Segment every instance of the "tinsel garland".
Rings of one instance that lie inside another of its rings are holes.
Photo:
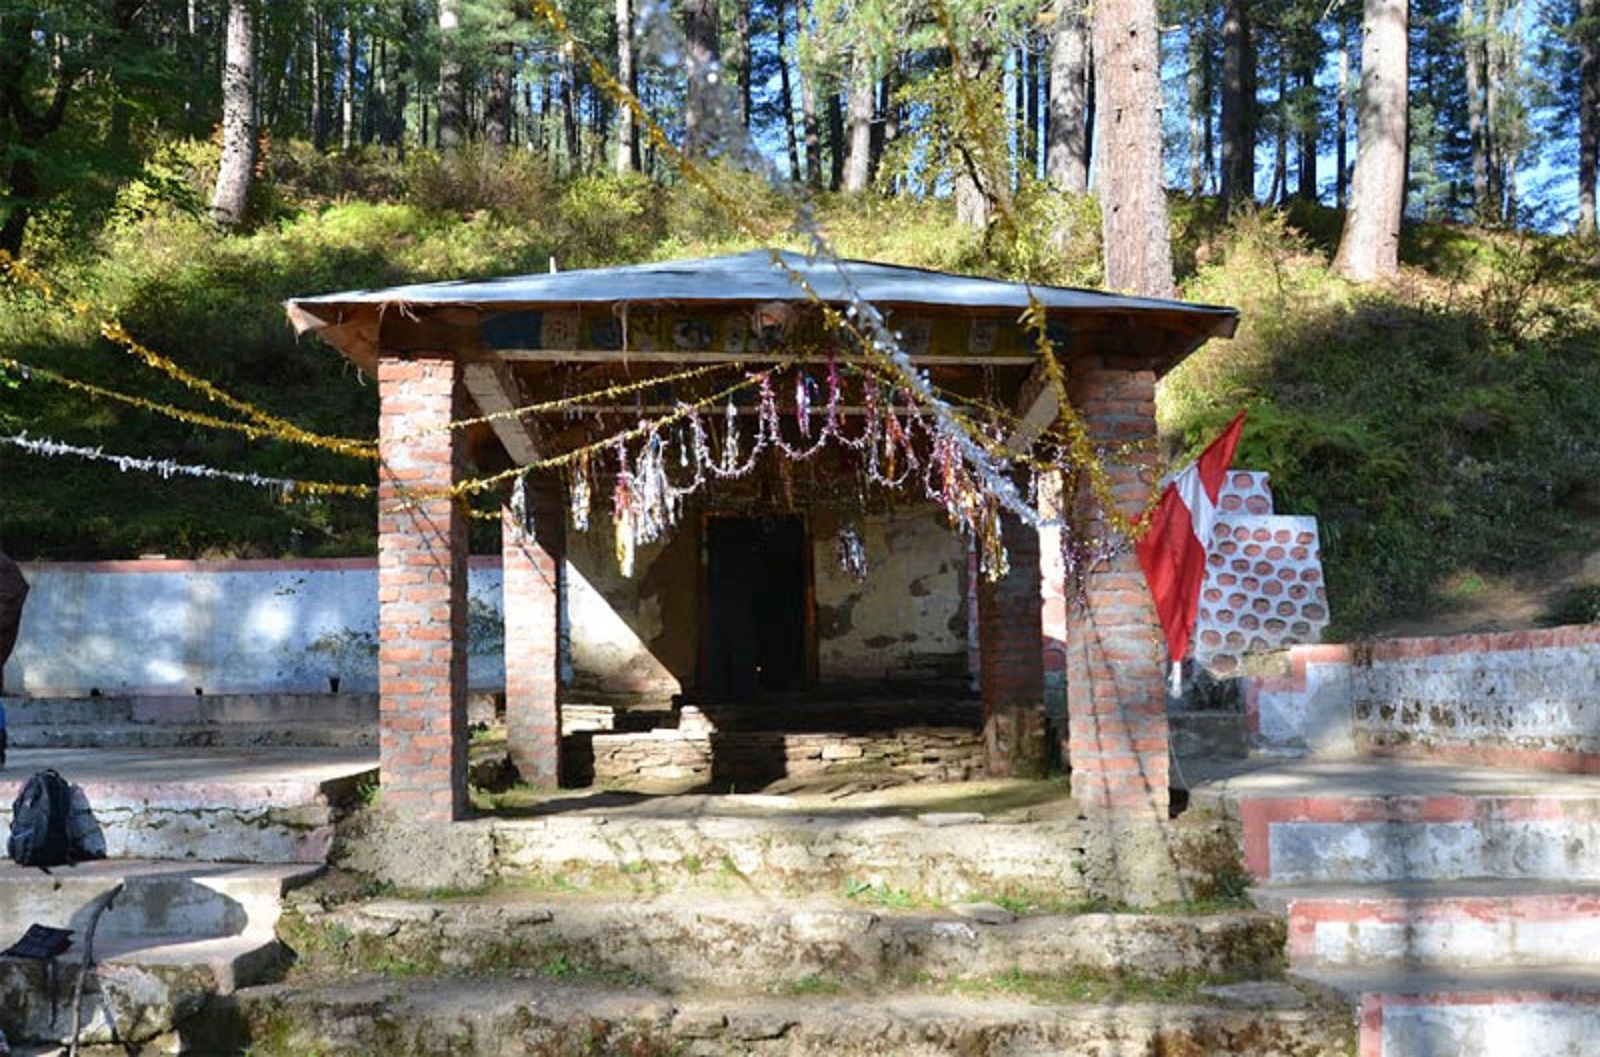
[[[12,436],[0,436],[0,442],[45,457],[67,456],[112,464],[124,472],[134,471],[152,473],[166,479],[183,476],[224,480],[273,489],[285,500],[300,496],[344,495],[365,496],[372,494],[372,486],[303,481],[182,463],[169,459],[157,459],[107,453],[100,448],[86,448],[44,438],[29,437],[26,431]]]

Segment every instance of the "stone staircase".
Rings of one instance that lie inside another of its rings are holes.
[[[283,895],[321,873],[333,839],[335,819],[374,774],[371,752],[304,747],[285,750],[133,750],[32,748],[13,751],[0,778],[0,830],[9,830],[10,805],[29,773],[51,766],[80,789],[111,857],[43,871],[0,860],[0,947],[13,943],[32,923],[74,930],[74,944],[51,963],[0,957],[0,1025],[16,1052],[54,1053],[74,1037],[71,998],[78,981],[91,915],[109,899],[94,931],[94,968],[84,977],[81,1019],[75,1034],[88,1046],[114,1047],[114,1053],[209,1052],[196,1041],[219,1002],[238,989],[280,978],[288,959],[276,934]]]
[[[1483,768],[1436,762],[1355,757],[1206,764],[1188,760],[1192,805],[1222,813],[1237,823],[1257,905],[1287,919],[1290,975],[1345,996],[1359,1014],[1360,1057],[1498,1057],[1511,1053],[1532,1057],[1600,1053],[1600,777]]]
[[[543,818],[478,820],[453,827],[445,855],[467,857],[491,884],[476,891],[374,896],[335,875],[293,894],[279,933],[299,958],[288,980],[233,993],[231,1036],[217,1022],[215,1039],[255,1054],[816,1054],[1222,1054],[1293,1055],[1347,1053],[1353,1041],[1350,1017],[1316,990],[1284,982],[1282,919],[1251,908],[1108,912],[1094,893],[1119,869],[1107,862],[1116,839],[1078,818],[1024,821],[981,811],[895,815],[788,807],[778,795],[569,802]],[[370,833],[352,838],[343,862],[385,869],[361,844],[393,843]],[[1204,841],[1211,828],[1171,836]],[[1152,834],[1129,833],[1130,847]]]
[[[4,697],[10,743],[13,748],[103,748],[108,749],[309,747],[314,748],[344,748],[377,746],[377,694],[280,694],[212,695],[195,694],[139,697],[107,696],[47,698]]]

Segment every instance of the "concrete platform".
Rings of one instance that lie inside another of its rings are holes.
[[[1600,1034],[1600,968],[1551,966],[1510,970],[1464,970],[1441,972],[1346,970],[1299,974],[1305,979],[1348,995],[1359,1009],[1359,1057],[1507,1057],[1577,1057],[1595,1053]]]
[[[377,755],[373,749],[191,749],[129,750],[77,749],[25,749],[12,752],[0,777],[0,827],[9,828],[11,803],[30,773],[53,767],[69,782],[81,788],[104,835],[109,857],[205,861],[323,863],[332,841],[335,808],[376,777]]]
[[[1461,881],[1416,881],[1363,885],[1315,885],[1257,888],[1251,895],[1259,907],[1287,916],[1290,965],[1300,969],[1405,968],[1433,970],[1528,967],[1564,964],[1600,967],[1600,885],[1548,879],[1514,880],[1481,879]]]
[[[780,900],[749,892],[730,877],[726,890],[618,898],[615,892],[567,893],[507,890],[480,897],[427,900],[385,898],[325,907],[314,889],[292,898],[283,933],[305,968],[345,977],[379,965],[403,962],[441,972],[493,975],[508,966],[548,963],[559,957],[576,972],[636,976],[679,993],[745,992],[753,979],[778,987],[811,984],[856,989],[1010,974],[1129,976],[1155,980],[1189,975],[1246,979],[1278,972],[1283,941],[1281,922],[1258,911],[1232,911],[1196,916],[1172,914],[1038,913],[1019,917],[992,903],[898,909],[840,891]]]
[[[275,694],[60,697],[2,697],[12,748],[178,748],[201,747],[234,748],[303,746],[326,747],[372,747],[378,740],[377,694]],[[486,708],[489,718],[495,713],[492,701]]]
[[[73,943],[57,958],[55,986],[44,963],[20,959],[0,959],[0,1008],[5,1011],[5,1028],[11,1040],[50,1043],[70,1039],[71,1027],[62,995],[70,995],[84,959],[91,914],[119,884],[123,887],[101,916],[93,938],[95,966],[85,981],[84,1041],[142,1043],[174,1028],[215,996],[276,978],[285,956],[276,936],[283,892],[320,873],[320,867],[273,865],[187,864],[133,860],[103,860],[44,872],[7,863],[0,866],[0,942],[11,944],[33,923],[72,929]]]
[[[1417,761],[1359,759],[1243,760],[1186,761],[1182,769],[1190,784],[1191,806],[1209,809],[1240,823],[1246,866],[1258,880],[1272,884],[1354,883],[1483,878],[1600,881],[1600,776],[1532,773]]]
[[[684,1057],[867,1057],[930,1057],[954,1054],[986,1054],[995,1057],[1127,1057],[1134,1054],[1248,1054],[1263,1057],[1349,1053],[1353,1032],[1345,1010],[1310,1005],[1288,988],[1262,992],[1281,997],[1246,1005],[1216,1000],[1203,1003],[1063,1002],[1006,996],[974,997],[936,991],[791,997],[753,993],[731,998],[670,995],[638,987],[600,987],[584,982],[512,977],[439,979],[358,979],[315,988],[275,986],[249,989],[238,996],[235,1047],[265,1057],[418,1053],[467,1053],[492,1057],[537,1053],[680,1054]]]

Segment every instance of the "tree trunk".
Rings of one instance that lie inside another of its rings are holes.
[[[1285,63],[1280,61],[1277,68],[1276,134],[1274,138],[1274,162],[1272,183],[1267,199],[1269,203],[1280,204],[1287,198],[1288,168],[1288,145],[1291,134],[1291,112]]]
[[[859,194],[867,189],[871,179],[872,149],[872,132],[876,91],[872,60],[862,46],[856,50],[851,63],[848,104],[848,151],[842,184],[844,191]]]
[[[732,64],[736,72],[741,125],[747,132],[751,126],[753,103],[751,29],[751,0],[734,0],[734,40],[732,44]]]
[[[390,109],[390,86],[388,52],[386,39],[374,36],[369,50],[372,65],[369,75],[368,110],[366,134],[369,142],[374,142],[381,147],[388,143],[391,125],[389,113]]]
[[[581,152],[581,136],[576,105],[575,85],[576,79],[576,59],[572,48],[569,44],[562,49],[561,90],[560,95],[561,115],[565,152],[565,166],[563,171],[571,176],[579,171]]]
[[[1335,260],[1336,271],[1353,281],[1365,282],[1397,275],[1401,220],[1404,206],[1407,132],[1407,0],[1364,0],[1362,70],[1358,115],[1357,156],[1345,226]]]
[[[325,103],[325,80],[324,61],[326,28],[322,11],[314,7],[311,17],[311,66],[310,123],[314,148],[319,154],[327,149],[327,117]]]
[[[222,82],[223,104],[223,139],[219,172],[211,206],[214,219],[223,226],[236,227],[244,222],[253,185],[256,159],[255,90],[255,54],[254,23],[249,4],[241,0],[232,0],[227,7],[226,50]]]
[[[1254,167],[1256,102],[1254,75],[1254,53],[1248,0],[1224,0],[1223,45],[1223,66],[1221,90],[1221,172],[1220,195],[1225,209],[1230,212],[1241,204],[1254,201],[1255,171]]]
[[[1205,189],[1204,125],[1209,124],[1210,98],[1205,72],[1208,65],[1211,43],[1203,25],[1193,25],[1188,38],[1188,66],[1185,76],[1188,104],[1189,194],[1197,199]]]
[[[1336,205],[1341,210],[1346,208],[1348,199],[1348,128],[1349,124],[1348,105],[1350,97],[1349,79],[1350,72],[1348,36],[1341,26],[1340,35],[1340,47],[1338,59],[1338,84],[1336,102],[1336,125],[1335,150],[1336,176],[1335,189]]]
[[[972,128],[966,136],[957,135],[953,144],[955,170],[952,181],[958,223],[982,230],[989,228],[996,203],[1002,194],[1009,194],[1009,180],[1004,181],[999,159],[992,157],[982,130]],[[990,83],[987,76],[993,68],[994,55],[989,42],[993,39],[974,32],[959,59],[960,68],[954,71],[957,76],[981,91]]]
[[[879,171],[884,152],[895,143],[900,134],[900,105],[895,98],[898,75],[898,66],[892,63],[880,83],[879,110],[882,120],[874,125],[871,168],[874,173]],[[899,180],[893,179],[882,186],[885,194],[895,194]]]
[[[615,11],[619,84],[630,94],[636,94],[637,87],[634,66],[633,32],[631,0],[616,0]],[[617,150],[615,156],[615,171],[619,176],[638,171],[638,147],[634,113],[630,106],[618,103],[616,117]]]
[[[1027,70],[1024,115],[1025,131],[1021,147],[1023,162],[1021,168],[1032,178],[1038,177],[1042,138],[1040,125],[1041,82],[1044,76],[1044,65],[1041,54],[1037,48],[1038,38],[1031,31],[1025,38],[1023,54],[1027,61]]]
[[[799,145],[795,125],[794,93],[792,88],[790,63],[786,45],[786,15],[781,1],[775,13],[776,48],[778,60],[780,81],[779,92],[779,106],[782,116],[789,167],[789,179],[798,183],[801,174],[800,167]]]
[[[1296,196],[1307,202],[1315,202],[1319,199],[1318,178],[1318,150],[1320,138],[1320,108],[1316,83],[1316,70],[1323,62],[1321,39],[1314,27],[1307,27],[1298,34],[1293,69],[1295,88],[1295,128],[1298,147]]]
[[[189,90],[183,103],[184,127],[186,134],[192,138],[197,134],[197,108],[194,101],[202,96],[203,86],[205,50],[199,37],[197,0],[186,0],[186,44],[189,62]]]
[[[510,145],[512,124],[513,82],[511,66],[512,46],[509,41],[496,44],[493,64],[490,72],[487,98],[485,102],[484,121],[484,131],[487,142],[495,148],[504,149]]]
[[[839,191],[842,184],[845,159],[845,132],[844,109],[841,93],[830,76],[826,100],[825,116],[829,143],[829,190]]]
[[[438,144],[441,151],[455,150],[465,142],[466,135],[465,112],[465,87],[459,53],[459,0],[439,0],[437,15],[440,49],[438,110],[436,120]]]
[[[351,151],[355,143],[356,131],[355,104],[356,49],[357,45],[353,26],[347,21],[342,30],[342,57],[343,63],[340,94],[341,150],[347,153]],[[351,16],[346,12],[347,19]]]
[[[1469,108],[1476,105],[1477,113],[1472,138],[1474,150],[1473,159],[1476,214],[1481,222],[1491,222],[1498,218],[1494,123],[1497,100],[1497,87],[1491,67],[1491,51],[1487,37],[1493,31],[1492,8],[1482,26],[1473,25],[1468,37],[1467,78],[1469,89]]]
[[[1578,196],[1578,234],[1592,239],[1600,236],[1600,230],[1597,226],[1597,181],[1600,171],[1600,0],[1579,0],[1578,17],[1579,86],[1578,91],[1579,121]]]
[[[0,250],[17,257],[22,253],[27,227],[37,204],[47,193],[36,159],[45,141],[60,129],[75,85],[75,73],[59,63],[50,64],[55,81],[49,105],[43,112],[36,112],[29,103],[36,93],[28,75],[36,45],[34,9],[24,4],[22,10],[0,20],[0,158],[8,163],[0,166],[0,206],[5,209],[5,221],[0,226]]]
[[[1075,194],[1087,193],[1089,157],[1089,32],[1083,0],[1058,0],[1052,45],[1047,112],[1047,131],[1045,167],[1047,181],[1059,191]]]
[[[1161,103],[1158,26],[1155,0],[1099,0],[1093,18],[1093,43],[1096,71],[1098,179],[1107,288],[1145,296],[1170,297],[1173,293],[1173,273],[1166,201],[1162,185],[1160,109]]]
[[[821,146],[816,108],[815,83],[815,72],[801,70],[801,104],[806,176],[806,183],[812,190],[820,190],[822,186],[822,169]]]
[[[685,0],[684,27],[687,45],[687,71],[688,81],[684,112],[685,150],[690,156],[703,156],[716,150],[716,94],[714,87],[717,82],[720,63],[719,3],[715,0]]]

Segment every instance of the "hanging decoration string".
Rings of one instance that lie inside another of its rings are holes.
[[[115,401],[188,424],[240,433],[254,440],[276,438],[275,432],[265,427],[251,423],[218,418],[201,412],[191,411],[138,396],[121,392],[63,375],[50,369],[33,365],[7,357],[0,356],[0,368],[14,372],[25,381],[40,380],[91,396]],[[377,458],[375,452],[367,458]]]
[[[826,322],[855,336],[860,352],[895,377],[933,412],[942,427],[954,434],[963,457],[971,459],[978,474],[1007,510],[1034,527],[1041,523],[1037,512],[1026,503],[1013,482],[991,461],[990,450],[1000,448],[998,441],[985,436],[933,391],[925,375],[910,360],[884,322],[881,312],[864,298],[808,214],[799,225],[814,254],[834,263],[845,285],[851,303],[844,314],[825,302],[803,275],[786,264],[775,249],[771,260],[822,310]],[[549,0],[532,0],[533,9],[587,66],[596,84],[619,105],[631,110],[652,144],[671,158],[682,174],[697,184],[755,237],[770,242],[771,232],[756,222],[669,138],[632,92],[617,82],[597,56],[576,38],[562,12]]]
[[[1065,460],[1085,473],[1088,484],[1099,504],[1101,514],[1112,531],[1130,541],[1135,541],[1146,531],[1149,513],[1160,500],[1160,489],[1149,489],[1143,508],[1131,518],[1122,513],[1103,461],[1098,455],[1086,424],[1068,399],[1064,372],[1046,329],[1047,313],[1042,303],[1030,293],[1028,306],[1022,320],[1034,333],[1046,380],[1058,404],[1057,420],[1066,437]]]
[[[259,426],[267,436],[311,447],[364,458],[376,458],[378,445],[370,440],[324,436],[302,428],[230,394],[142,344],[130,334],[118,319],[101,317],[89,303],[60,294],[45,278],[24,262],[0,249],[0,269],[14,282],[32,289],[50,303],[64,308],[83,319],[96,323],[100,334],[146,364],[208,399],[243,415]]]
[[[733,362],[719,362],[614,385],[603,388],[462,419],[393,438],[394,442],[405,442],[440,433],[508,420],[569,410],[576,412],[585,410],[591,405],[604,405],[643,391],[679,382],[694,380],[714,373],[740,368],[741,364]]]
[[[72,457],[115,465],[123,472],[133,471],[151,473],[166,479],[182,476],[223,480],[258,486],[276,491],[286,500],[299,496],[320,496],[343,495],[363,497],[373,494],[371,485],[311,482],[181,463],[168,459],[157,459],[108,453],[99,448],[82,447],[44,438],[30,437],[25,431],[14,435],[0,435],[0,442],[45,457]]]

